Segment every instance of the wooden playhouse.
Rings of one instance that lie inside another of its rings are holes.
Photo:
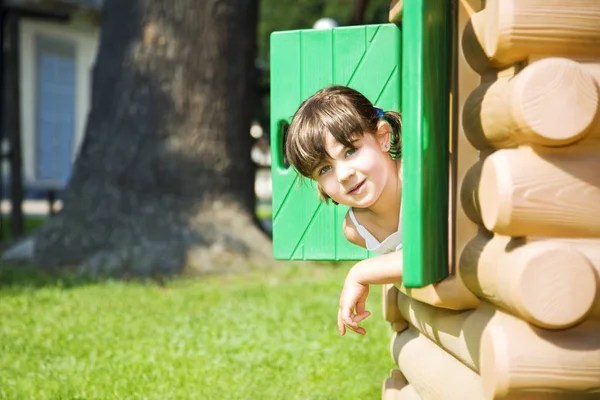
[[[393,329],[391,353],[398,366],[383,383],[383,399],[600,399],[600,4],[595,0],[463,0],[452,2],[455,30],[454,81],[451,92],[455,109],[451,110],[456,176],[454,231],[455,275],[419,290],[390,285],[384,288],[384,314]],[[408,1],[392,1],[390,21],[400,23]]]
[[[273,238],[275,259],[361,259],[372,255],[344,240],[340,227],[347,208],[319,203],[312,185],[298,185],[298,176],[286,163],[282,150],[286,126],[302,100],[328,84],[352,85],[384,109],[402,109],[404,170],[417,175],[416,180],[404,176],[403,207],[411,221],[403,217],[404,253],[404,283],[384,286],[383,314],[391,327],[391,354],[398,366],[384,381],[382,395],[385,400],[414,399],[466,400],[491,399],[600,399],[600,0],[395,0],[391,2],[389,25],[280,32],[271,36],[271,141],[273,189]],[[448,150],[452,151],[452,176],[448,181]],[[447,235],[449,207],[451,235]]]

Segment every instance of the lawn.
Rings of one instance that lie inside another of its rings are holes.
[[[47,216],[40,216],[28,215],[24,217],[24,224],[23,226],[25,233],[30,232],[36,229],[45,223]],[[3,241],[7,241],[11,239],[11,216],[8,214],[2,214],[2,222],[0,240],[0,246]]]
[[[380,286],[374,286],[368,304],[373,316],[366,321],[367,337],[361,337],[352,333],[345,337],[339,337],[335,321],[337,300],[346,268],[324,264],[319,266],[285,266],[275,271],[232,276],[214,276],[203,280],[179,279],[164,284],[108,281],[76,284],[40,276],[29,279],[24,273],[9,269],[0,274],[0,399],[357,399],[380,399],[381,383],[393,366],[389,352],[391,331],[382,318]]]

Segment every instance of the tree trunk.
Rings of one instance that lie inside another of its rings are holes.
[[[258,0],[106,0],[104,4],[99,51],[93,77],[93,98],[84,141],[66,192],[63,210],[49,221],[36,237],[35,262],[48,267],[78,266],[89,273],[138,275],[173,274],[189,269],[202,273],[217,272],[270,262],[271,242],[259,228],[254,213],[254,167],[250,158],[251,139],[249,132],[254,83],[254,65]]]
[[[369,0],[355,0],[354,2],[352,18],[351,19],[350,25],[364,25],[365,13]]]

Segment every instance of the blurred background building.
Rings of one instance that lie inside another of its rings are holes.
[[[62,0],[46,1],[24,0],[3,0],[3,10],[5,27],[5,53],[3,59],[5,82],[2,138],[5,157],[3,168],[3,191],[7,197],[10,193],[10,159],[14,163],[16,158],[12,152],[16,147],[21,147],[21,167],[25,197],[40,197],[46,191],[61,191],[65,186],[71,173],[72,165],[83,137],[91,96],[91,74],[98,46],[101,0]]]

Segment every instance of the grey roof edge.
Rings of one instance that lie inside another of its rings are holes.
[[[103,0],[4,0],[3,2],[5,7],[11,7],[23,9],[37,10],[38,9],[52,9],[53,7],[60,8],[67,8],[76,10],[100,12],[103,4]]]

